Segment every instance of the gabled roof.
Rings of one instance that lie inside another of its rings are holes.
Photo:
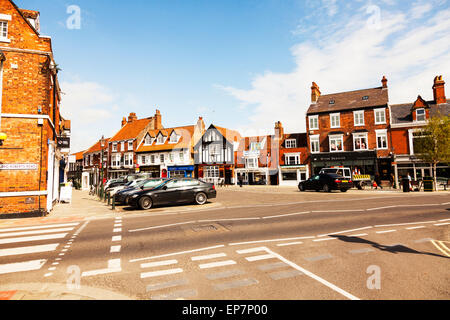
[[[76,158],[76,160],[82,160],[83,158],[83,156],[86,151],[82,151],[72,154],[71,155],[71,156],[75,156]]]
[[[193,147],[194,141],[192,140],[194,135],[195,127],[194,125],[190,126],[184,126],[172,128],[168,128],[157,130],[149,130],[145,135],[136,152],[140,153],[143,152],[152,152],[169,150],[178,149],[189,149]],[[167,137],[163,144],[156,144],[156,140],[150,145],[144,145],[145,137],[149,134],[152,138],[156,138],[160,133]],[[170,143],[170,137],[174,131],[180,137],[177,143]]]
[[[109,142],[113,142],[136,139],[139,134],[145,129],[152,119],[153,118],[147,118],[145,119],[135,120],[131,122],[129,122],[120,129],[118,133],[117,133],[111,138]]]
[[[379,87],[377,88],[367,89],[345,92],[323,95],[319,97],[317,103],[311,105],[306,114],[312,114],[334,112],[349,110],[361,109],[370,107],[387,106],[389,101],[387,88]],[[363,99],[363,97],[368,97],[368,99]],[[335,102],[332,104],[329,102]]]
[[[8,0],[19,13],[25,21],[35,33],[36,35],[40,36],[39,32],[36,29],[28,20],[26,15],[30,15],[34,12],[36,12],[36,11],[21,9],[11,0]],[[38,11],[37,13],[39,14]]]
[[[227,141],[231,143],[235,142],[239,142],[242,138],[239,132],[234,130],[229,129],[213,125],[211,125],[210,128],[213,127],[217,129]]]
[[[239,152],[248,151],[250,150],[251,143],[264,143],[263,147],[262,145],[263,150],[269,150],[271,147],[271,141],[272,137],[271,135],[267,135],[265,136],[261,136],[243,137],[240,141],[239,146],[237,151]]]
[[[84,154],[96,153],[101,152],[102,148],[101,147],[101,140],[100,140],[95,144],[84,152]],[[105,144],[103,149],[106,153],[107,149],[107,146],[110,140],[110,138],[106,138],[105,140]]]
[[[404,124],[413,123],[412,112],[413,107],[414,103],[408,103],[404,104],[398,104],[390,106],[391,110],[391,124]],[[450,100],[447,100],[447,103],[443,104],[436,105],[434,101],[428,101],[426,102],[430,109],[430,116],[432,117],[439,114],[446,115],[450,115]]]

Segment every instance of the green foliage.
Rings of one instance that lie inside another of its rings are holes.
[[[450,163],[450,117],[440,115],[430,119],[427,125],[419,132],[415,133],[414,146],[414,152],[417,157],[426,162],[435,164],[440,163]]]

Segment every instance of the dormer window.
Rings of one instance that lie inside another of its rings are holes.
[[[175,131],[174,131],[171,136],[170,139],[170,143],[177,143],[179,138],[179,137],[176,133]]]
[[[161,134],[159,134],[157,138],[157,144],[164,144],[165,140],[165,137]]]
[[[296,148],[297,146],[296,141],[297,143],[296,139],[290,139],[286,140],[286,145],[285,143],[286,148]]]
[[[416,121],[418,122],[422,122],[426,121],[426,114],[425,109],[421,108],[416,110]]]
[[[144,145],[148,146],[152,144],[153,142],[153,141],[152,137],[148,134],[145,138],[144,143]]]
[[[330,105],[334,105],[335,104],[335,100],[330,100],[329,103]]]
[[[365,96],[361,99],[364,101],[365,101],[369,100],[369,96]]]

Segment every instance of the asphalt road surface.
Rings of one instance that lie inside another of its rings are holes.
[[[255,205],[245,202],[231,206],[189,211],[177,210],[169,213],[147,212],[128,216],[118,213],[116,217],[96,220],[92,219],[57,223],[38,223],[4,228],[0,229],[0,291],[40,284],[60,284],[75,292],[86,287],[99,289],[134,299],[174,300],[178,299],[199,300],[291,300],[314,299],[338,300],[357,299],[450,299],[450,196],[446,193],[427,195],[386,195],[350,197],[338,194],[322,194],[303,202],[284,195],[283,201]],[[238,191],[228,191],[230,198]],[[109,299],[108,294],[96,298]]]

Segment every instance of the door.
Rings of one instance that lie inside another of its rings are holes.
[[[168,183],[164,186],[168,188],[164,190],[162,189],[156,194],[157,196],[155,200],[160,204],[175,204],[183,201],[182,198],[182,181],[180,180],[173,180],[168,182]]]
[[[48,154],[48,159],[47,180],[47,212],[51,211],[53,207],[53,193],[54,171],[54,146],[50,144],[49,143]]]

